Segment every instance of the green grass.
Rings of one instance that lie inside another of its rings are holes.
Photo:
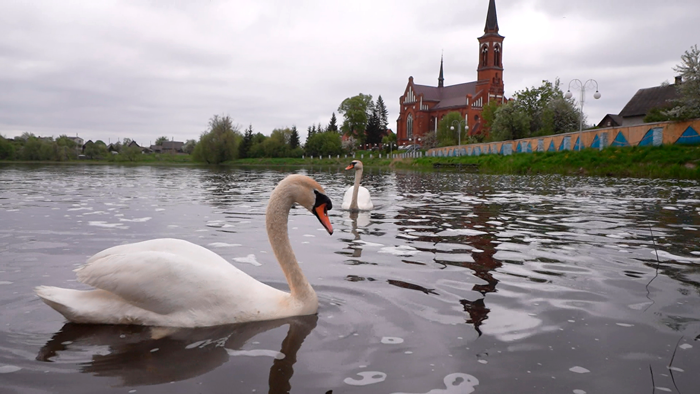
[[[587,149],[580,151],[517,153],[509,156],[491,155],[452,157],[428,157],[412,159],[389,159],[382,153],[383,158],[378,158],[377,152],[372,152],[373,158],[369,158],[370,151],[357,151],[354,158],[362,160],[365,167],[386,167],[431,170],[438,166],[466,166],[468,170],[491,174],[554,174],[676,179],[700,179],[700,146],[664,145],[656,147],[607,148],[603,150]],[[291,167],[318,166],[335,166],[344,168],[352,160],[351,156],[346,158],[342,154],[339,158],[256,158],[242,159],[224,163],[225,166],[270,166]],[[139,156],[135,162],[113,160],[93,161],[87,160],[73,161],[69,163],[137,165],[204,165],[192,161],[189,155],[152,154]]]
[[[555,152],[520,153],[507,156],[491,155],[435,158],[430,157],[415,159],[412,166],[432,167],[437,163],[455,165],[459,164],[477,166],[480,173],[505,174],[552,174],[655,178],[682,179],[700,179],[700,146],[662,145],[664,146],[652,147],[607,148],[603,150],[588,149],[578,152],[573,151]]]

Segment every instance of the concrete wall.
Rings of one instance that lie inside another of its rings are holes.
[[[681,122],[666,122],[650,123],[638,125],[598,129],[540,137],[530,138],[517,140],[434,148],[427,151],[425,156],[453,156],[491,154],[500,154],[507,155],[515,153],[528,153],[542,151],[578,150],[587,148],[600,149],[611,146],[657,146],[663,144],[700,144],[700,118],[689,121]]]

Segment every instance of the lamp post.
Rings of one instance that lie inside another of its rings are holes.
[[[596,80],[592,79],[587,80],[586,82],[582,82],[578,79],[574,79],[569,82],[569,87],[566,94],[565,93],[565,98],[569,99],[573,96],[571,92],[572,84],[575,89],[579,89],[580,93],[580,107],[579,134],[579,150],[581,150],[583,144],[581,140],[582,133],[583,113],[585,98],[586,87],[590,84],[591,86],[595,86],[596,91],[593,95],[594,99],[599,99],[601,95],[598,90],[598,84]]]
[[[463,125],[465,131],[468,130],[468,126],[466,123],[466,119],[462,119],[464,120],[456,120],[452,121],[452,125],[450,126],[450,130],[453,131],[455,130],[455,126],[453,125],[457,124],[458,126],[458,146],[461,146],[461,129]],[[461,155],[461,152],[458,147],[457,156]]]

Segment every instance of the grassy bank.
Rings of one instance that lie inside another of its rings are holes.
[[[653,178],[676,179],[700,179],[700,146],[664,145],[656,147],[607,148],[603,150],[587,149],[580,152],[569,151],[514,154],[509,156],[491,155],[441,158],[422,158],[413,160],[410,166],[427,167],[434,167],[436,163],[440,165],[471,166],[482,173],[501,174],[553,174]]]
[[[580,152],[570,151],[514,154],[509,156],[493,155],[453,157],[428,157],[412,159],[398,159],[378,158],[377,152],[373,152],[373,158],[369,158],[369,152],[357,152],[355,157],[362,160],[366,167],[386,167],[429,170],[436,168],[454,168],[469,171],[491,174],[553,174],[676,179],[693,179],[700,180],[700,146],[666,145],[657,147],[607,148],[603,150],[587,149]],[[322,158],[253,158],[237,160],[223,164],[227,166],[287,166],[292,167],[315,166],[331,166],[346,167],[353,157],[342,157]],[[191,161],[190,155],[154,155],[134,162],[113,160],[103,161],[95,161],[49,162],[53,164],[68,163],[138,165],[203,165]]]

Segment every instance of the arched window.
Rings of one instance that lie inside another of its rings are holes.
[[[408,114],[406,126],[406,131],[407,139],[411,140],[413,136],[413,119],[412,114]]]
[[[496,44],[494,48],[494,66],[500,66],[501,64],[501,48],[500,44]]]
[[[488,46],[485,44],[484,44],[481,49],[481,62],[483,66],[486,66],[487,64],[488,50]]]

